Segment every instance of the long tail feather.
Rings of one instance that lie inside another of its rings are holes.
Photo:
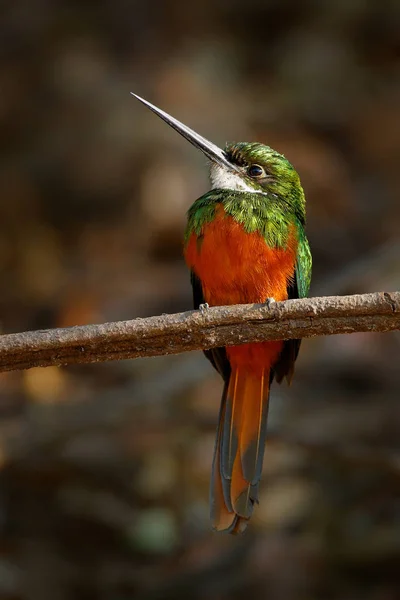
[[[238,533],[244,530],[253,511],[254,504],[258,498],[258,488],[261,476],[266,434],[269,391],[269,368],[258,374],[252,373],[234,366],[228,383],[225,387],[222,401],[214,455],[211,488],[211,517],[215,529]]]
[[[236,516],[233,511],[230,499],[230,483],[226,478],[222,477],[220,472],[221,460],[222,431],[225,420],[226,408],[226,402],[228,386],[226,383],[222,398],[216,439],[214,451],[214,455],[212,467],[210,494],[210,506],[211,518],[214,528],[220,530],[226,530],[230,531],[235,526]]]

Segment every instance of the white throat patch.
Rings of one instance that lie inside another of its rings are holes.
[[[247,184],[240,175],[237,174],[214,163],[211,163],[210,170],[210,177],[212,189],[227,189],[237,191],[245,191],[253,193],[259,193],[263,194],[264,192],[253,187]]]

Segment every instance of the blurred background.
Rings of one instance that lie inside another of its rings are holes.
[[[206,159],[128,94],[132,89],[221,146],[227,141],[264,141],[286,155],[300,173],[308,202],[308,233],[314,257],[313,296],[400,289],[400,36],[399,0],[337,0],[333,2],[278,0],[128,1],[2,0],[0,10],[0,120],[1,124],[0,207],[0,320],[3,333],[148,316],[191,309],[191,290],[181,251],[186,209],[209,187]],[[400,336],[395,334],[359,334],[304,341],[292,387],[273,385],[266,457],[260,502],[246,534],[238,538],[211,533],[208,516],[208,488],[221,382],[200,352],[151,359],[0,374],[0,599],[15,600],[239,599],[248,594],[272,600],[308,599],[389,600],[400,598]]]

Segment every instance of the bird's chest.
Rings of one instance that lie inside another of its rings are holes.
[[[204,225],[200,237],[192,233],[185,250],[185,258],[188,265],[201,280],[205,301],[212,305],[263,302],[269,297],[273,297],[277,300],[287,299],[287,286],[294,273],[297,239],[292,234],[285,249],[270,247],[263,236],[258,232],[247,233],[242,225],[225,213],[222,205],[213,221]]]

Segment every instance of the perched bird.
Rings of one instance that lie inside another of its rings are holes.
[[[189,210],[184,246],[185,259],[190,270],[195,309],[210,306],[277,301],[307,296],[309,290],[311,275],[311,254],[305,232],[305,197],[297,172],[285,157],[266,145],[246,142],[228,144],[222,150],[149,102],[132,94],[207,156],[211,162],[210,170],[211,190],[195,201]],[[208,350],[204,353],[224,380],[224,385],[212,469],[210,497],[212,523],[216,530],[238,533],[245,529],[257,502],[264,453],[270,385],[274,378],[280,383],[285,378],[291,382],[301,340],[252,343]]]

